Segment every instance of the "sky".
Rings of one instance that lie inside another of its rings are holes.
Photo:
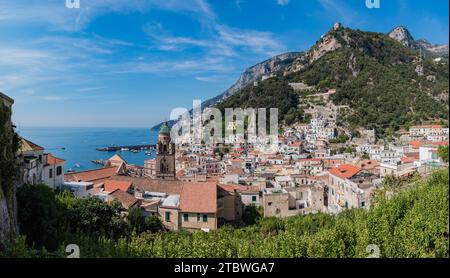
[[[192,108],[193,99],[205,100],[221,93],[234,83],[246,68],[285,52],[307,50],[338,21],[345,26],[368,31],[387,32],[399,25],[407,27],[416,39],[424,38],[436,44],[448,44],[449,22],[449,2],[445,0],[422,1],[416,0],[380,0],[380,8],[368,9],[364,0],[80,0],[80,8],[66,8],[66,0],[0,0],[0,91],[15,99],[13,120],[17,126],[138,127],[150,127],[169,118],[170,111],[177,107]]]

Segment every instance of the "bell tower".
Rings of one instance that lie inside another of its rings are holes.
[[[171,142],[170,129],[167,124],[168,123],[164,123],[161,127],[159,131],[158,142],[156,146],[156,178],[161,179],[175,179],[175,144]]]

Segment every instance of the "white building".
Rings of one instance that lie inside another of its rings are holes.
[[[45,163],[43,167],[42,178],[42,182],[47,185],[55,189],[59,188],[63,185],[64,181],[64,166],[65,160],[55,157],[50,153],[45,155]]]

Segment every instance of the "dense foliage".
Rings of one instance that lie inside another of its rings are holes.
[[[440,146],[438,149],[438,154],[439,156],[443,161],[448,163],[449,161],[449,146]]]
[[[17,134],[14,131],[11,124],[11,110],[2,103],[4,102],[0,100],[0,200],[4,205],[5,203],[7,212],[3,211],[1,212],[6,214],[1,216],[1,220],[9,222],[5,228],[9,228],[9,231],[1,231],[8,233],[14,233],[15,231],[14,209],[15,179],[18,173],[17,162],[15,156],[19,146],[19,142]],[[0,240],[3,240],[2,236]]]
[[[38,249],[44,248],[47,250],[56,250],[61,243],[72,238],[86,235],[93,238],[107,237],[113,239],[130,236],[134,232],[140,233],[147,231],[155,232],[161,230],[162,226],[158,218],[154,217],[145,217],[141,215],[141,211],[131,210],[127,218],[124,217],[124,210],[119,202],[106,203],[99,199],[94,197],[84,198],[75,198],[69,191],[57,192],[45,185],[25,185],[20,187],[17,193],[19,207],[18,214],[19,225],[21,234],[26,236],[26,242],[29,246],[33,246]]]
[[[196,232],[191,234],[186,232],[144,233],[114,240],[108,237],[97,238],[87,235],[74,236],[69,243],[77,243],[80,247],[82,257],[224,257],[232,258],[251,257],[341,257],[368,257],[367,246],[373,244],[379,247],[381,257],[449,257],[449,170],[440,170],[425,180],[420,179],[412,185],[401,187],[402,182],[396,181],[394,186],[388,191],[380,190],[374,198],[374,205],[368,210],[354,209],[348,210],[336,216],[321,214],[291,217],[283,219],[273,218],[261,218],[253,225],[243,228],[223,227],[210,233]],[[43,251],[30,250],[24,245],[23,240],[19,240],[9,248],[8,255],[23,256],[65,256],[63,244],[58,252],[50,253]],[[394,195],[390,194],[392,188],[396,188]]]
[[[276,77],[274,77],[261,82],[256,86],[252,84],[241,90],[240,93],[233,95],[218,105],[217,107],[224,113],[225,108],[267,108],[268,113],[270,108],[278,108],[279,118],[280,122],[284,120],[287,124],[290,124],[301,118],[302,113],[298,108],[299,101],[298,96],[294,91],[292,87],[282,80]]]

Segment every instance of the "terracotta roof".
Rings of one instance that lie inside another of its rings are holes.
[[[348,179],[352,177],[362,170],[362,169],[356,166],[347,164],[342,164],[344,165],[339,165],[338,167],[332,168],[328,170],[330,174],[331,174],[340,178],[344,179]]]
[[[405,153],[404,156],[410,158],[416,158],[414,159],[419,160],[420,156],[420,153],[418,152],[414,152],[410,153]]]
[[[118,189],[122,191],[127,192],[130,188],[132,184],[132,182],[130,181],[126,181],[110,180],[106,180],[104,184],[104,190],[107,192],[113,192]]]
[[[413,149],[419,149],[419,148],[421,144],[421,142],[419,141],[412,141],[409,143]]]
[[[128,209],[132,207],[136,204],[140,202],[138,199],[137,199],[132,195],[121,190],[118,189],[108,195],[114,200],[116,200],[120,202],[124,208]]]
[[[21,138],[20,143],[20,151],[24,152],[27,151],[32,151],[30,150],[37,151],[43,151],[44,149],[44,148],[24,138]]]
[[[65,160],[58,158],[54,156],[50,153],[48,153],[47,156],[47,165],[51,165],[64,163],[65,161]]]
[[[176,174],[177,177],[185,176],[185,172],[182,168],[181,170],[179,170]]]
[[[67,181],[72,181],[79,182],[77,181],[92,182],[99,182],[104,181],[109,178],[116,175],[118,170],[118,167],[110,167],[106,168],[103,168],[92,170],[77,172],[65,174],[64,178],[66,182]]]
[[[288,145],[291,147],[298,147],[302,146],[302,142],[298,141],[294,142]]]
[[[380,166],[380,163],[378,161],[374,160],[361,160],[358,164],[357,166],[363,169],[368,170],[373,169]]]
[[[161,192],[169,194],[180,194],[184,182],[179,180],[162,180],[147,178],[136,177],[122,176],[115,176],[111,179],[122,181],[131,181],[132,185],[135,189],[137,188],[141,190],[153,192]]]
[[[217,188],[216,183],[203,182],[205,183],[184,183],[180,196],[180,210],[183,212],[208,213],[217,213]]]
[[[411,163],[415,161],[416,161],[418,160],[412,157],[408,157],[404,156],[400,158],[401,162],[404,163]]]
[[[127,163],[125,159],[124,159],[118,154],[113,155],[110,159],[109,157],[108,161],[112,163],[110,164],[114,166],[119,166],[123,163]]]

